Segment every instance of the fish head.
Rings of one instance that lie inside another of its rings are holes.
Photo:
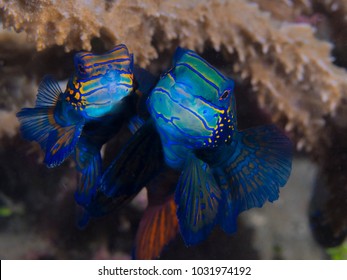
[[[195,148],[202,148],[215,147],[223,143],[227,144],[231,142],[234,129],[236,128],[236,115],[234,90],[234,84],[233,80],[225,76],[194,52],[186,49],[178,48],[176,51],[173,62],[173,67],[163,75],[156,86],[151,93],[147,102],[149,110],[156,123],[159,131],[166,136],[170,136]]]
[[[133,90],[133,55],[129,53],[128,48],[124,45],[119,45],[107,52],[102,54],[94,54],[90,52],[80,52],[75,55],[74,60],[74,73],[70,78],[67,85],[64,96],[66,101],[72,105],[76,109],[82,112],[86,118],[95,118],[102,117],[114,113],[119,109],[122,99],[130,94]]]

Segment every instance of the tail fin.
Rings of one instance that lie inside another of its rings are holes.
[[[172,195],[171,198],[160,204],[148,206],[143,215],[135,239],[135,246],[133,252],[134,259],[153,259],[159,257],[164,246],[168,244],[176,235],[178,231],[178,221],[176,215],[176,206]]]
[[[262,207],[267,200],[271,202],[279,198],[279,188],[285,185],[289,177],[291,171],[292,157],[292,143],[275,125],[269,125],[249,129],[239,132],[235,141],[235,145],[223,147],[220,159],[218,165],[214,169],[215,175],[222,190],[223,204],[221,222],[222,228],[227,232],[231,233],[236,231],[236,221],[237,217],[241,212],[254,207]]]

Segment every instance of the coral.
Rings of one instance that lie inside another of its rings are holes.
[[[34,45],[26,43],[26,36],[23,34],[17,34],[13,32],[3,30],[0,26],[0,107],[0,119],[1,123],[0,132],[0,138],[5,135],[11,137],[17,134],[17,128],[19,124],[15,115],[16,111],[26,102],[33,102],[35,94],[35,84],[26,73],[26,65],[30,57],[34,50]]]
[[[91,49],[91,38],[99,37],[106,42],[114,44],[124,42],[136,54],[137,62],[145,66],[161,52],[172,49],[178,45],[201,51],[210,43],[217,52],[221,50],[231,67],[244,79],[249,78],[261,106],[272,114],[273,120],[285,122],[286,130],[292,133],[296,140],[298,149],[303,148],[309,151],[315,149],[328,141],[324,131],[325,117],[342,118],[336,114],[346,94],[347,84],[347,76],[345,72],[332,64],[331,44],[315,39],[313,28],[307,24],[301,24],[279,21],[279,13],[269,1],[259,0],[257,6],[251,1],[232,0],[226,1],[128,1],[122,0],[110,2],[96,1],[46,1],[3,1],[1,14],[5,26],[12,26],[18,31],[24,30],[36,45],[37,49],[41,50],[55,44],[63,45],[66,50],[77,49]],[[311,1],[280,1],[281,7],[290,7],[286,10],[292,12],[291,20],[295,20],[295,16],[312,7]],[[272,13],[263,11],[267,9]]]
[[[272,17],[278,20],[285,21],[292,21],[305,14],[310,14],[312,11],[312,5],[311,1],[307,0],[280,0],[276,1],[276,5],[274,5],[274,2],[270,0],[253,0],[253,2],[257,3],[260,9],[270,13]]]

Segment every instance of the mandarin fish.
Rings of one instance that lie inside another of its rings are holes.
[[[145,119],[147,119],[149,115],[146,108],[146,100],[150,92],[157,82],[157,78],[149,72],[142,68],[134,66],[134,80],[136,91],[136,95],[131,95],[137,97],[132,99],[132,102],[128,102],[127,111],[131,116],[128,122],[128,128],[132,133],[136,133],[136,143],[130,139],[131,146],[136,148],[129,151],[126,147],[122,149],[122,153],[116,157],[116,161],[120,164],[115,167],[113,163],[104,173],[108,172],[109,175],[112,179],[119,178],[124,182],[134,183],[133,179],[136,173],[140,177],[139,182],[143,176],[147,178],[146,171],[151,175],[151,171],[147,170],[141,173],[137,173],[138,167],[135,166],[134,162],[138,163],[142,168],[146,165],[142,160],[142,154],[146,155],[150,154],[157,157],[161,150],[156,148],[161,145],[159,140],[157,145],[153,144],[151,149],[145,151],[137,148],[147,146],[142,144],[153,140],[150,134],[145,134],[146,138],[137,135],[143,135],[143,133],[138,134],[137,130],[141,129]],[[118,197],[109,196],[105,194],[99,184],[95,186],[95,191],[88,201],[88,203],[79,203],[82,208],[79,217],[78,224],[80,228],[86,227],[90,219],[106,215],[122,206],[134,198],[137,193],[132,193],[132,186],[128,185],[122,189],[124,193],[118,192]],[[129,160],[123,155],[133,154],[131,161],[131,165],[129,165]],[[138,191],[142,190],[138,187]],[[144,186],[141,182],[142,187]]]
[[[90,52],[78,52],[74,58],[74,72],[68,81],[66,89],[63,93],[56,81],[49,76],[45,77],[39,86],[35,108],[23,108],[17,115],[20,122],[20,128],[22,136],[28,140],[38,142],[45,154],[44,163],[49,167],[54,167],[59,165],[72,153],[78,170],[82,174],[81,181],[75,194],[76,202],[82,205],[88,205],[96,190],[96,182],[101,173],[101,161],[100,150],[102,145],[118,132],[124,120],[129,118],[135,114],[134,105],[136,94],[131,95],[134,91],[133,70],[133,55],[129,53],[126,45],[119,45],[104,54],[97,55]]]
[[[267,125],[239,131],[237,127],[236,106],[234,92],[234,82],[216,69],[194,52],[186,49],[178,48],[174,56],[172,68],[162,76],[147,100],[148,108],[161,139],[165,163],[170,167],[181,172],[175,191],[175,199],[180,232],[186,245],[192,245],[204,240],[216,225],[220,225],[226,233],[236,232],[237,218],[241,212],[254,207],[261,207],[268,199],[271,203],[279,197],[279,188],[285,185],[291,172],[292,152],[292,143],[275,125]]]
[[[172,238],[174,230],[165,232],[166,225],[171,229],[175,228],[175,222],[186,245],[193,245],[205,239],[215,225],[219,224],[227,233],[236,232],[236,223],[238,215],[243,211],[253,207],[261,207],[267,200],[273,201],[278,198],[280,188],[286,184],[291,170],[292,145],[289,139],[273,125],[267,125],[240,131],[237,128],[235,97],[233,92],[234,84],[232,80],[226,77],[194,52],[178,48],[173,59],[173,67],[163,74],[147,99],[147,106],[151,116],[146,122],[132,137],[101,177],[98,190],[109,204],[96,204],[101,209],[117,209],[129,201],[146,185],[149,190],[149,207],[141,221],[135,243],[134,258],[150,258],[157,257],[163,248]],[[154,203],[152,196],[161,188],[167,188],[165,181],[156,188],[151,187],[157,176],[163,176],[170,168],[179,173],[174,183],[168,182],[172,195],[157,195]]]

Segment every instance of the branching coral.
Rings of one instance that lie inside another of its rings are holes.
[[[17,133],[18,122],[15,114],[24,103],[33,101],[35,92],[34,83],[26,74],[26,65],[34,49],[33,45],[27,43],[24,34],[19,35],[9,31],[5,31],[0,28],[0,98],[0,118],[1,122],[0,133],[0,138],[5,135],[10,137],[16,135]]]
[[[298,148],[305,148],[311,150],[321,145],[320,139],[324,137],[325,116],[334,116],[347,88],[347,76],[344,71],[334,66],[330,55],[331,45],[315,39],[313,28],[304,24],[282,23],[270,16],[270,13],[261,11],[274,6],[266,1],[257,1],[261,8],[250,1],[233,0],[225,1],[129,1],[121,0],[110,3],[101,1],[4,1],[2,5],[2,17],[5,25],[14,27],[17,31],[24,30],[36,44],[38,51],[54,44],[63,45],[67,50],[76,49],[90,49],[90,42],[93,37],[99,37],[113,44],[124,41],[135,54],[139,63],[145,65],[160,52],[178,45],[202,51],[206,43],[211,43],[216,50],[222,50],[231,67],[244,78],[249,77],[261,106],[273,113],[274,120],[284,119],[287,123],[286,130],[295,132]],[[281,1],[281,5],[291,8],[296,7],[300,11],[311,7],[310,1]]]

